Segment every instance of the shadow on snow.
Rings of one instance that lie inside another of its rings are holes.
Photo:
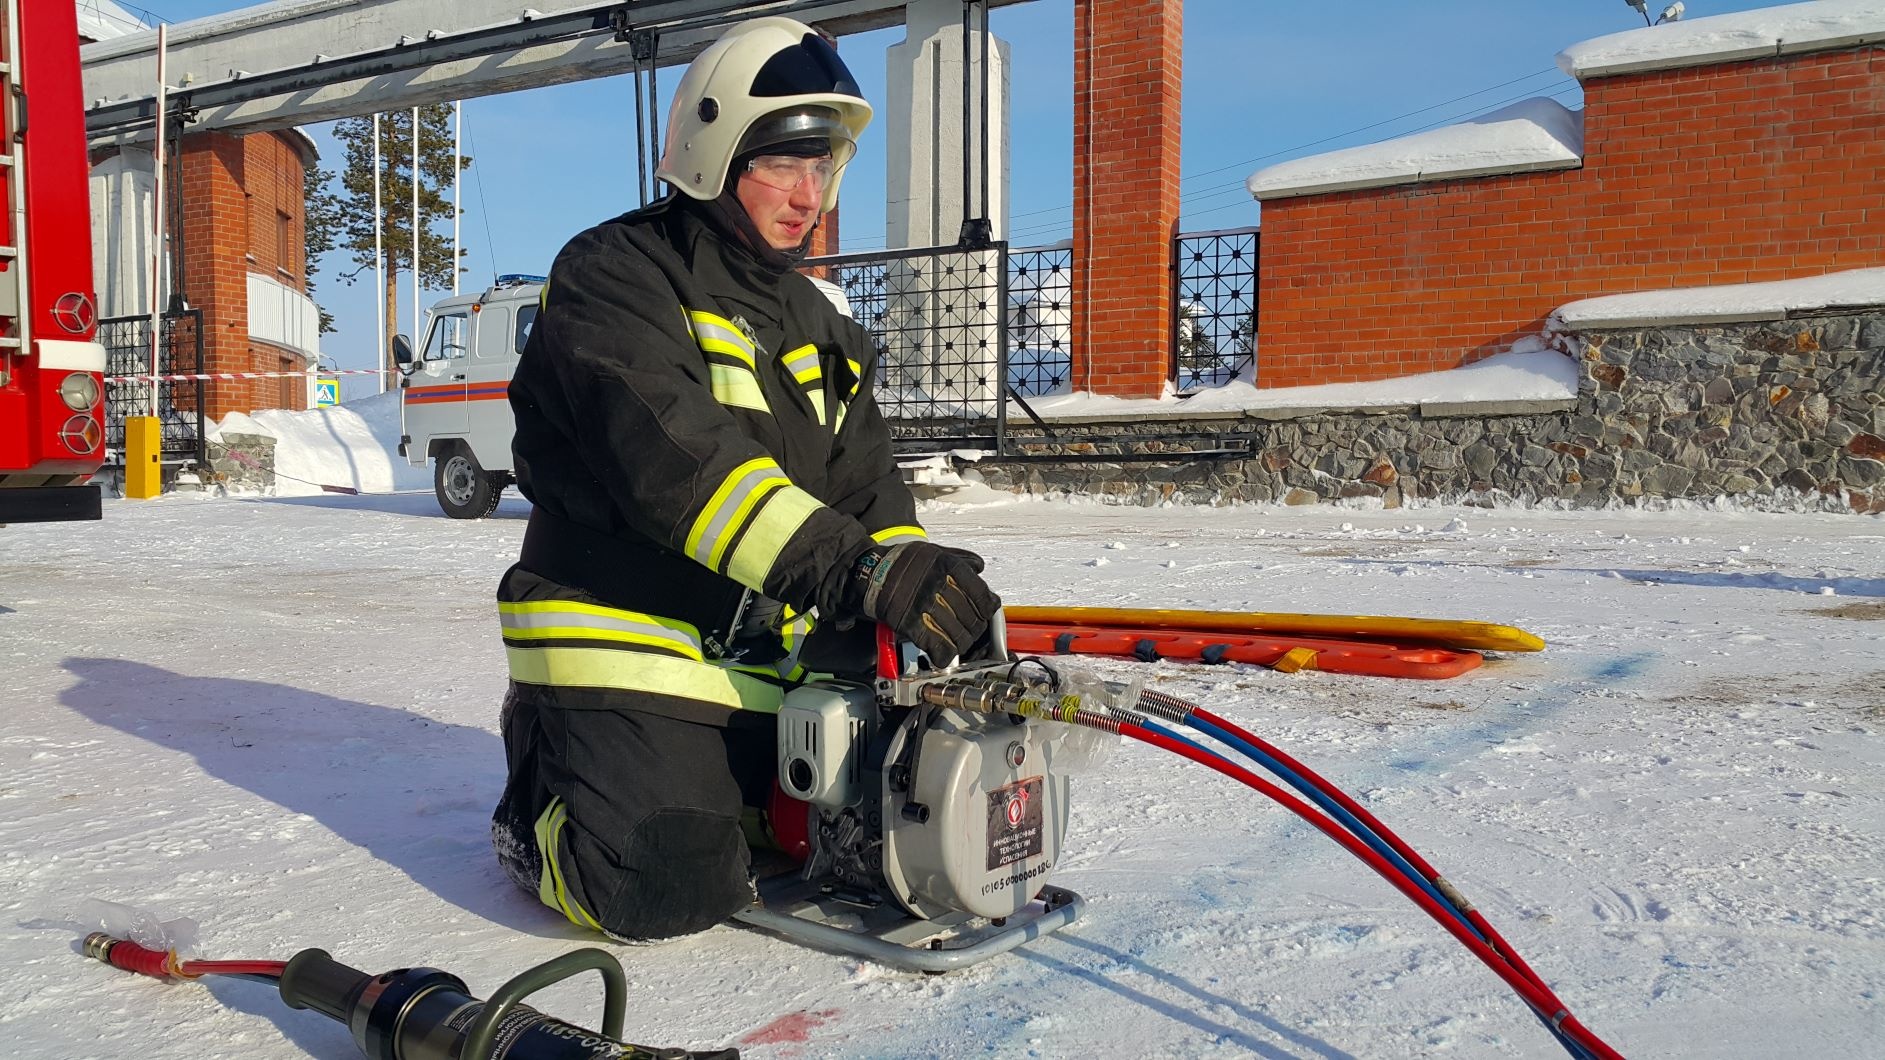
[[[441,900],[484,919],[524,933],[596,940],[567,924],[515,887],[499,868],[490,844],[490,815],[504,783],[504,746],[492,731],[434,720],[404,710],[341,699],[280,684],[230,678],[186,676],[142,663],[106,658],[67,658],[62,665],[80,681],[60,695],[61,703],[95,722],[191,756],[208,776],[254,793],[290,812],[308,815],[336,835],[400,871]]]

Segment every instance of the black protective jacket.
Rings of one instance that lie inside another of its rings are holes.
[[[893,461],[888,431],[870,395],[876,353],[867,331],[838,312],[821,291],[776,255],[756,255],[713,204],[673,197],[580,233],[557,256],[534,327],[508,392],[515,416],[514,455],[519,488],[536,505],[523,556],[500,589],[500,601],[568,596],[689,624],[698,629],[710,660],[722,654],[749,589],[802,614],[821,604],[830,618],[848,566],[869,545],[920,536],[912,498]]]

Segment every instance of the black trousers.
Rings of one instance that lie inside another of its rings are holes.
[[[678,720],[657,695],[628,692],[608,692],[609,708],[598,707],[593,689],[582,695],[512,682],[501,719],[510,777],[493,820],[493,841],[506,872],[527,892],[542,894],[546,872],[553,870],[565,901],[575,903],[607,933],[625,940],[655,940],[698,932],[723,921],[755,900],[748,847],[740,822],[745,809],[765,807],[775,776],[776,719],[769,715],[735,712],[724,728]],[[539,825],[558,799],[566,818],[547,852],[538,841]],[[563,910],[580,924],[582,915]]]

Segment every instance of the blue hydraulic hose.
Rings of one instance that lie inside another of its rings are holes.
[[[1142,727],[1179,742],[1224,761],[1229,762],[1227,758],[1217,751],[1157,722],[1151,718],[1147,717],[1135,722]]]
[[[1353,834],[1397,868],[1405,877],[1431,896],[1481,941],[1487,941],[1479,929],[1403,857],[1350,812],[1272,756],[1227,730],[1195,717],[1186,717],[1186,724],[1237,750],[1283,780],[1342,824]]]

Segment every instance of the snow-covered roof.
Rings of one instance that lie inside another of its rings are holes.
[[[1409,183],[1548,169],[1573,168],[1581,164],[1583,149],[1582,115],[1551,99],[1542,97],[1522,101],[1462,123],[1367,145],[1334,151],[1275,164],[1254,172],[1245,183],[1253,197],[1263,200]]]
[[[1565,329],[1637,326],[1685,323],[1719,323],[1784,319],[1790,312],[1845,307],[1885,305],[1885,267],[1860,269],[1791,280],[1660,290],[1599,297],[1570,302],[1552,314],[1553,325]]]
[[[1885,40],[1885,0],[1818,0],[1693,19],[1607,35],[1571,45],[1556,56],[1558,68],[1581,80],[1619,74],[1750,59],[1855,46]]]
[[[111,39],[145,31],[149,27],[136,15],[110,0],[75,0],[79,35],[86,41],[98,41]]]

